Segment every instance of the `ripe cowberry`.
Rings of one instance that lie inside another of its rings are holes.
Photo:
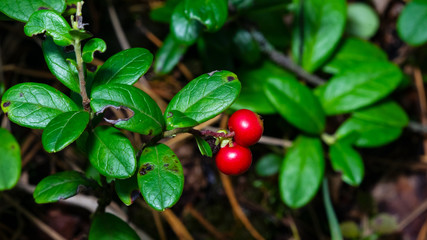
[[[241,109],[232,114],[228,122],[228,126],[230,131],[234,131],[235,135],[234,134],[234,139],[237,144],[247,147],[252,145],[258,142],[262,135],[264,129],[263,122],[260,118],[259,115],[247,109]]]
[[[252,155],[251,151],[247,148],[239,145],[233,142],[232,146],[228,145],[220,149],[215,158],[216,164],[218,169],[225,174],[230,175],[238,175],[243,173],[248,170],[251,165],[252,161]]]

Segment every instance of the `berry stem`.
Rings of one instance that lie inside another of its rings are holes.
[[[236,134],[233,132],[226,133],[222,132],[216,132],[209,130],[199,130],[192,128],[176,128],[176,129],[165,131],[163,135],[165,137],[171,137],[177,134],[182,133],[189,133],[194,135],[205,136],[212,136],[216,138],[230,138],[234,136]]]

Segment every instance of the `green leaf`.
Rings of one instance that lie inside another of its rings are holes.
[[[427,1],[423,0],[413,0],[407,4],[400,14],[397,23],[397,31],[401,39],[407,43],[413,46],[418,46],[424,44],[427,40],[427,32],[422,30],[427,24]]]
[[[169,34],[156,54],[155,59],[154,66],[154,70],[156,73],[165,74],[169,73],[178,63],[187,50],[187,45],[183,44],[176,40],[172,34]]]
[[[368,39],[375,35],[379,27],[379,18],[377,14],[374,9],[365,3],[360,2],[348,3],[347,14],[347,21],[346,32],[353,36],[359,37],[364,39]]]
[[[139,198],[140,194],[140,190],[139,189],[137,180],[137,176],[136,174],[131,177],[131,178],[120,180],[116,180],[115,183],[115,190],[118,196],[123,203],[128,206],[132,205],[135,200]]]
[[[80,40],[84,40],[92,37],[93,35],[89,32],[85,30],[81,29],[82,30],[71,29],[70,31],[69,29],[69,34],[74,38],[72,39]]]
[[[332,145],[330,147],[330,158],[332,165],[333,169],[338,172],[341,172],[343,181],[353,186],[358,186],[363,179],[364,175],[364,167],[362,159],[358,152],[353,149],[350,144],[342,143],[341,141],[337,141]]]
[[[73,44],[74,41],[72,37],[69,32],[71,28],[65,19],[58,13],[54,11],[48,10],[41,10],[32,14],[24,28],[25,34],[30,37],[34,35],[45,33],[53,38],[55,43],[60,46],[67,46]]]
[[[249,64],[253,64],[257,62],[261,56],[261,52],[258,43],[253,39],[252,34],[248,31],[242,28],[240,28],[234,33],[233,40],[234,46],[233,48],[236,53],[237,57],[243,61]]]
[[[45,41],[42,42],[42,47],[45,60],[49,69],[56,78],[67,87],[76,93],[80,93],[79,81],[78,72],[77,68],[71,63],[67,59],[71,57],[66,54],[63,48],[59,46],[54,43],[51,37],[47,37]],[[72,57],[75,58],[75,56]]]
[[[69,198],[74,196],[78,194],[83,188],[91,186],[92,184],[84,175],[78,172],[72,171],[66,171],[64,172],[60,172],[49,176],[40,181],[37,185],[34,191],[33,196],[36,203],[48,203],[55,202]]]
[[[145,201],[153,208],[159,211],[163,211],[165,209],[173,206],[179,199],[183,191],[184,181],[183,169],[179,160],[172,150],[167,146],[163,144],[159,144],[151,147],[146,147],[142,152],[139,163],[138,178],[138,184]]]
[[[8,16],[16,20],[23,22],[27,22],[31,15],[35,12],[42,8],[46,8],[58,11],[60,14],[64,11],[66,7],[65,0],[5,0],[0,2],[0,11],[4,13]]]
[[[389,126],[396,127],[400,127],[402,128],[407,126],[409,122],[409,118],[403,109],[396,102],[392,101],[386,101],[354,112],[353,117],[371,122]]]
[[[82,53],[82,57],[83,61],[87,63],[91,63],[93,61],[94,57],[94,53],[97,51],[102,53],[106,51],[107,47],[105,41],[99,38],[92,38],[84,45]]]
[[[284,76],[273,78],[268,78],[265,87],[265,92],[267,97],[281,115],[284,118],[293,125],[302,130],[309,133],[318,134],[324,130],[326,118],[321,105],[310,89],[298,82],[294,76],[290,75],[282,75]]]
[[[184,11],[184,2],[181,2],[174,10],[171,19],[170,31],[176,40],[184,44],[188,45],[192,45],[197,39],[201,31],[202,26],[198,20],[187,18]]]
[[[175,110],[171,110],[173,111],[169,111],[166,121],[166,123],[171,129],[178,128],[185,128],[194,126],[199,124],[198,122],[193,119],[188,117],[184,114],[182,112]]]
[[[205,26],[207,31],[212,32],[219,30],[223,26],[227,19],[228,15],[228,9],[226,0],[184,0],[184,8],[185,14],[188,19],[193,19],[197,20]]]
[[[370,62],[362,64],[362,63],[347,70],[339,73],[332,78],[328,83],[318,88],[316,92],[320,100],[327,115],[331,115],[345,113],[367,106],[377,101],[391,93],[399,84],[402,78],[402,73],[398,67],[391,63],[379,61],[381,62]]]
[[[95,76],[93,87],[105,84],[110,84],[117,83],[122,84],[133,85],[142,75],[146,73],[149,68],[151,64],[153,59],[153,55],[146,49],[142,48],[131,48],[120,52],[116,54],[111,57],[100,67]]]
[[[340,226],[331,202],[329,190],[328,185],[326,178],[323,181],[322,192],[324,204],[326,212],[331,236],[331,240],[343,240],[343,237],[341,231]]]
[[[321,66],[328,58],[330,56],[337,45],[344,31],[346,20],[346,0],[331,0],[327,1],[319,0],[299,0],[300,5],[296,17],[296,22],[302,24],[295,24],[292,41],[292,52],[295,59],[300,62],[303,68],[309,72],[313,72]]]
[[[48,152],[56,152],[60,151],[73,142],[82,134],[86,127],[89,121],[89,113],[84,111],[75,111],[71,112],[62,113],[53,119],[49,123],[44,130],[42,136],[42,142],[44,149]]]
[[[279,172],[280,166],[282,162],[282,158],[279,155],[272,153],[265,155],[259,159],[256,163],[255,168],[257,174],[264,177],[271,176],[276,174]]]
[[[198,146],[200,152],[203,156],[212,157],[212,150],[208,142],[207,143],[204,139],[197,135],[195,135],[196,142]]]
[[[123,107],[132,111],[133,115],[127,120],[111,120],[104,118],[106,120],[111,123],[115,124],[116,127],[124,129],[146,135],[150,135],[154,136],[162,132],[164,128],[164,121],[161,110],[152,98],[148,94],[137,88],[132,86],[121,84],[109,84],[103,85],[93,89],[91,97],[91,106],[94,111],[98,113],[103,112],[108,107],[118,108]]]
[[[293,208],[298,208],[303,206],[311,200],[317,192],[322,181],[325,165],[322,146],[320,139],[300,135],[293,143],[292,147],[289,149],[281,166],[279,174],[279,188],[281,197],[285,204]]]
[[[118,130],[112,127],[100,126],[93,130],[88,139],[88,153],[90,162],[102,175],[122,179],[131,177],[136,169],[136,159],[133,147],[129,139],[128,139]]]
[[[169,23],[171,19],[172,14],[175,8],[181,1],[182,0],[167,0],[164,5],[153,9],[150,12],[150,18],[155,21],[166,23]]]
[[[340,227],[343,237],[352,239],[356,239],[360,237],[361,233],[361,231],[359,228],[358,224],[352,221],[343,221],[345,222],[341,222]]]
[[[125,222],[116,216],[109,213],[100,213],[102,214],[97,214],[93,220],[89,233],[89,240],[113,240],[111,239],[118,240],[140,240],[140,239],[134,230],[130,227],[128,223]]]
[[[54,118],[62,113],[72,111],[77,111],[81,109],[69,98],[58,90],[45,84],[35,83],[22,83],[14,86],[6,91],[2,98],[1,108],[9,118],[13,122],[19,125],[31,128],[42,129]]]
[[[1,141],[0,148],[0,191],[12,189],[17,183],[21,174],[21,158],[20,147],[14,136],[5,129],[0,127],[0,137]]]
[[[173,121],[167,118],[169,118],[169,113],[174,110],[180,111],[188,117],[199,123],[205,122],[219,114],[228,108],[236,99],[240,91],[241,85],[235,74],[228,71],[215,71],[210,73],[204,74],[196,78],[190,82],[179,92],[178,92],[170,102],[165,112],[165,117],[168,122]],[[167,130],[173,129],[173,127],[167,124]],[[174,118],[174,116],[170,117],[170,118]]]

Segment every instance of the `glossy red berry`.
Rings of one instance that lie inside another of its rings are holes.
[[[238,175],[243,173],[247,171],[251,165],[252,161],[252,154],[249,148],[244,147],[237,144],[233,142],[233,146],[230,147],[228,144],[224,147],[220,149],[215,158],[216,164],[218,169],[225,174],[230,175]]]
[[[228,125],[229,129],[235,133],[234,137],[234,141],[239,145],[247,147],[252,145],[258,142],[262,135],[264,129],[263,122],[260,118],[259,115],[247,109],[241,109],[232,114],[228,121]]]

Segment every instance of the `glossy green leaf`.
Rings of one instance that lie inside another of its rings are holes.
[[[233,48],[236,53],[236,56],[240,58],[243,61],[249,64],[253,64],[257,62],[261,56],[261,52],[258,44],[253,38],[250,32],[242,28],[239,28],[234,34],[233,38],[234,48]]]
[[[73,142],[82,134],[86,127],[89,121],[89,113],[84,111],[75,111],[71,112],[62,113],[53,119],[49,123],[44,130],[42,136],[42,142],[44,149],[48,152],[56,152],[60,151]]]
[[[168,112],[168,115],[166,119],[166,123],[169,128],[170,131],[170,129],[179,128],[184,128],[191,127],[199,124],[198,123],[198,122],[182,113],[182,112],[176,110],[172,110]]]
[[[69,61],[67,61],[67,58],[71,58],[64,51],[63,47],[56,45],[53,41],[51,37],[47,37],[42,43],[42,47],[45,60],[49,69],[56,78],[67,87],[76,93],[80,93],[79,81],[78,72],[77,68]]]
[[[0,137],[1,141],[0,148],[0,191],[11,189],[16,185],[18,181],[21,174],[21,158],[20,147],[18,143],[12,134],[5,129],[0,127]]]
[[[258,160],[255,165],[255,169],[257,174],[264,177],[271,176],[276,174],[279,172],[280,166],[282,162],[282,157],[276,154],[272,153],[265,155]]]
[[[164,121],[161,110],[152,98],[144,92],[136,87],[122,84],[109,84],[103,85],[93,89],[91,96],[91,106],[94,111],[98,113],[103,112],[108,107],[118,108],[123,107],[132,111],[133,115],[127,120],[111,120],[104,118],[106,120],[111,123],[115,124],[116,127],[124,129],[146,135],[156,135],[162,132],[164,128]]]
[[[372,7],[365,3],[360,2],[348,3],[347,14],[347,21],[346,32],[351,35],[365,39],[368,39],[375,35],[379,27],[379,19],[378,15]]]
[[[137,179],[137,175],[136,174],[131,177],[131,178],[120,180],[116,180],[115,183],[115,190],[117,194],[117,195],[124,204],[128,206],[132,205],[136,199],[138,199],[140,195],[140,191],[138,185]]]
[[[93,87],[105,84],[111,84],[116,83],[123,84],[132,85],[144,74],[145,74],[151,65],[153,59],[153,55],[146,49],[142,48],[129,48],[131,49],[124,50],[116,54],[111,57],[100,67],[95,76]]]
[[[325,122],[326,120],[325,115],[317,97],[313,94],[309,88],[303,85],[293,76],[288,75],[284,75],[281,77],[273,78],[269,78],[265,86],[265,92],[267,97],[281,115],[284,118],[293,125],[306,132],[316,134],[321,133],[325,127]]]
[[[427,1],[423,0],[413,0],[406,5],[400,14],[397,23],[397,31],[401,39],[407,43],[413,46],[418,46],[423,44],[427,42],[427,31],[422,30],[427,24]]]
[[[65,46],[73,44],[74,41],[72,37],[69,32],[71,28],[65,19],[58,13],[54,11],[48,10],[41,10],[32,14],[24,28],[25,34],[30,37],[34,35],[45,33],[53,38],[55,43],[60,46]]]
[[[163,144],[159,144],[151,147],[146,147],[143,151],[140,158],[138,172],[138,184],[145,201],[153,208],[159,211],[163,211],[164,209],[172,207],[179,199],[183,191],[184,181],[183,169],[179,160],[173,151],[167,146]]]
[[[190,82],[179,92],[178,92],[170,102],[165,112],[165,118],[167,119],[171,111],[176,110],[182,112],[183,114],[199,123],[209,120],[227,109],[236,99],[240,91],[241,85],[235,74],[228,71],[215,71],[210,73],[204,74],[196,78]],[[168,130],[174,128],[168,124],[167,128]]]
[[[311,200],[317,192],[322,181],[325,165],[322,146],[320,139],[300,135],[293,143],[292,147],[289,149],[281,166],[279,174],[279,187],[281,198],[284,202],[284,203],[292,208],[298,208],[303,206]]]
[[[118,240],[140,240],[139,236],[136,233],[129,225],[129,224],[125,222],[116,216],[109,213],[102,213],[95,215],[89,231],[89,240],[113,240],[111,239]]]
[[[90,162],[102,175],[122,179],[131,177],[136,169],[136,159],[133,147],[129,139],[128,139],[118,130],[112,127],[100,126],[93,130],[88,139],[88,153]]]
[[[100,52],[102,53],[106,51],[107,47],[105,41],[99,38],[92,38],[84,45],[82,53],[82,57],[83,61],[87,63],[91,63],[93,61],[95,52]]]
[[[336,75],[326,84],[320,87],[316,92],[320,100],[327,115],[332,115],[350,112],[359,108],[367,106],[377,101],[391,93],[399,84],[402,78],[402,73],[398,67],[391,63],[380,61],[382,62],[370,62],[362,64],[362,63]]]
[[[386,101],[354,112],[353,117],[371,122],[389,126],[396,127],[400,127],[402,128],[407,126],[409,122],[409,118],[403,109],[396,102],[392,101]]]
[[[377,46],[367,41],[355,38],[347,38],[337,52],[328,63],[324,66],[323,71],[329,73],[334,74],[345,71],[354,67],[355,66],[369,62],[383,61],[387,61],[387,56],[385,52]]]
[[[45,8],[55,10],[61,13],[66,9],[66,5],[64,0],[4,0],[0,2],[0,11],[4,13],[8,16],[16,20],[23,22],[27,22],[32,14],[40,9]]]
[[[337,45],[344,31],[346,20],[346,0],[331,0],[327,1],[319,0],[299,0],[299,8],[297,14],[296,22],[293,33],[292,44],[292,52],[295,59],[300,62],[303,68],[309,72],[313,72],[321,66],[328,58],[330,56]]]
[[[2,98],[1,106],[4,113],[5,112],[11,121],[22,126],[31,128],[42,129],[54,118],[62,113],[72,111],[77,111],[81,109],[67,96],[56,89],[45,84],[35,83],[22,83],[14,86],[6,91]]]
[[[66,199],[72,197],[76,195],[83,189],[92,185],[92,183],[82,174],[78,172],[72,171],[67,171],[61,172],[46,177],[38,183],[34,191],[33,196],[36,203],[48,203],[55,202]]]
[[[196,142],[198,146],[200,152],[203,156],[212,157],[212,150],[208,142],[199,136],[197,135],[195,135]]]
[[[338,220],[334,210],[333,207],[330,197],[329,189],[327,181],[327,179],[325,178],[322,185],[322,190],[323,200],[326,212],[331,236],[331,240],[343,240],[343,238]]]
[[[330,148],[329,153],[332,166],[334,170],[341,173],[343,181],[351,185],[356,186],[360,184],[363,179],[364,175],[364,167],[362,159],[358,152],[352,148],[353,147],[349,144],[338,141],[331,145]]]
[[[207,31],[212,32],[219,30],[224,24],[227,19],[228,15],[228,9],[226,0],[184,0],[184,10],[187,18],[197,20],[205,26]]]
[[[154,66],[154,70],[156,73],[165,74],[169,73],[178,63],[187,50],[187,45],[183,44],[176,40],[172,34],[169,34],[156,54],[155,59]]]
[[[174,10],[171,18],[170,31],[178,42],[188,45],[192,45],[197,39],[201,31],[202,26],[198,20],[187,18],[184,11],[184,2],[181,2]]]

